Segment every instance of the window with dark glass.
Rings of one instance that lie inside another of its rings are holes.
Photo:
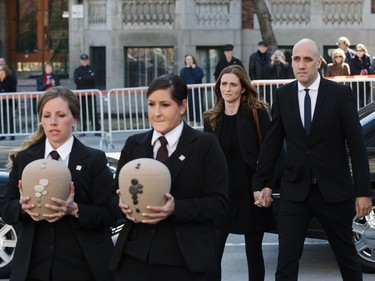
[[[173,72],[173,64],[174,60],[173,47],[133,47],[129,48],[125,48],[125,87],[132,87],[147,86],[151,81],[159,76],[164,74]]]

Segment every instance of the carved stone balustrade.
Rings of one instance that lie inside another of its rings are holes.
[[[174,22],[175,16],[175,0],[122,0],[122,19],[124,27],[128,29],[142,29],[163,28],[168,29],[172,28]]]

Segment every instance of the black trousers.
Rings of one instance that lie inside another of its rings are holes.
[[[284,200],[281,193],[278,222],[279,244],[279,252],[276,276],[276,281],[294,281],[298,280],[299,261],[302,255],[304,242],[307,229],[312,216],[316,216],[323,228],[328,238],[329,243],[335,255],[343,280],[344,281],[362,281],[362,274],[360,265],[352,237],[352,219],[355,213],[353,200],[337,203],[330,203],[325,201],[319,190],[318,185],[311,185],[310,193],[305,202],[296,202]]]
[[[248,277],[248,281],[264,281],[265,275],[265,270],[264,259],[262,249],[262,243],[264,232],[252,232],[254,233],[243,234],[245,238],[245,248],[247,261]],[[218,270],[214,273],[210,273],[209,276],[208,281],[222,281],[221,267],[221,263],[225,247],[225,244],[229,233],[224,232],[217,230],[215,232],[215,240],[217,251],[217,255]]]
[[[121,261],[115,273],[115,281],[122,281],[126,280],[133,281],[152,281],[156,280],[171,281],[207,281],[207,273],[195,273],[188,270],[187,266],[180,266],[160,265],[150,264],[130,256],[124,253],[122,257]]]

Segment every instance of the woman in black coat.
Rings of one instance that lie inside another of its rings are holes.
[[[218,261],[219,267],[224,250],[225,243],[229,233],[241,234],[245,235],[245,243],[249,277],[250,281],[264,281],[265,271],[262,250],[262,241],[264,232],[273,228],[274,224],[271,208],[264,208],[258,207],[252,191],[252,177],[255,171],[261,139],[266,133],[269,123],[269,117],[264,103],[258,100],[258,95],[251,83],[244,69],[238,66],[229,66],[222,71],[215,85],[216,103],[212,109],[204,113],[204,130],[213,133],[219,141],[227,160],[229,171],[229,203],[226,213],[216,220],[216,246],[219,252]],[[208,279],[221,281],[221,270],[219,270]],[[268,207],[272,202],[267,202]]]
[[[111,206],[112,198],[112,174],[106,164],[106,158],[104,152],[86,146],[73,136],[73,128],[79,119],[79,101],[71,90],[61,87],[48,89],[41,98],[38,105],[38,112],[41,123],[36,132],[23,142],[20,147],[11,152],[9,166],[10,171],[8,186],[5,196],[1,203],[0,214],[3,221],[8,224],[21,226],[13,260],[10,281],[55,281],[59,280],[74,281],[109,281],[113,279],[108,268],[113,246],[109,227],[114,224],[114,217]],[[30,197],[24,194],[21,181],[22,174],[26,165],[38,159],[52,159],[51,151],[56,151],[59,155],[58,161],[67,166],[71,173],[72,181],[68,198],[59,198],[51,199],[55,205],[45,206],[55,211],[51,214],[41,214],[30,201]]]
[[[351,75],[366,75],[370,74],[371,60],[366,47],[364,44],[357,44],[355,49],[356,54],[350,61],[350,69]],[[371,88],[370,82],[357,82],[357,86],[355,82],[352,86],[353,93],[357,99],[357,103],[359,103],[359,107],[362,107],[371,102]]]
[[[183,120],[187,105],[187,85],[178,75],[166,74],[154,80],[150,85],[147,92],[148,106],[148,117],[153,127],[150,131],[132,136],[128,138],[120,156],[114,187],[118,188],[118,175],[122,167],[130,161],[139,158],[157,158],[159,148],[162,144],[159,137],[164,137],[167,141],[167,157],[163,162],[170,171],[172,182],[170,192],[165,194],[165,203],[162,207],[150,206],[150,213],[145,213],[143,221],[136,221],[132,215],[131,209],[120,200],[119,206],[126,217],[125,227],[120,234],[116,244],[111,266],[115,271],[115,280],[122,280],[141,281],[145,280],[182,281],[206,281],[209,272],[215,271],[216,267],[215,258],[216,252],[214,240],[214,219],[224,213],[227,201],[228,176],[226,161],[217,141],[212,135],[200,132],[189,127]]]

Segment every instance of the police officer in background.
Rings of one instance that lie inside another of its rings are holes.
[[[74,70],[74,81],[76,84],[76,90],[89,89],[95,89],[96,72],[89,64],[89,56],[86,54],[82,54],[80,57],[80,66]],[[93,126],[92,131],[100,131],[100,124],[98,120],[97,111],[97,105],[95,95],[83,95],[80,101],[82,108],[82,118],[81,122],[83,131],[87,131],[88,127],[88,123],[91,122]],[[100,136],[100,134],[96,132],[95,136]]]
[[[220,74],[223,69],[228,66],[233,65],[241,65],[239,66],[243,67],[242,61],[237,58],[233,57],[233,52],[234,46],[230,44],[226,44],[223,48],[225,57],[221,58],[216,66],[214,74],[215,80],[216,81]]]

